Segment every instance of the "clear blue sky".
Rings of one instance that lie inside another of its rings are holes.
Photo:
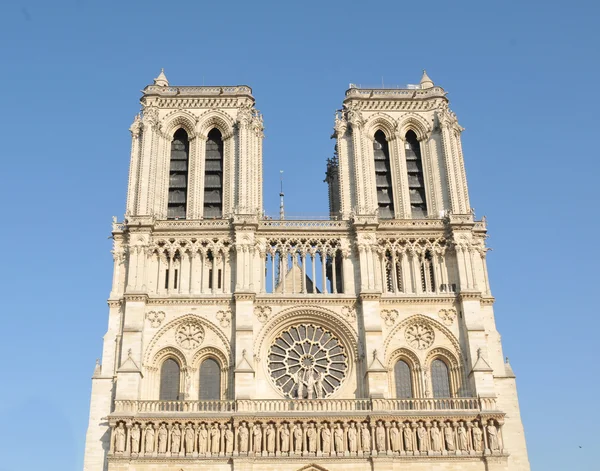
[[[597,182],[600,173],[598,137],[599,11],[598,2],[517,1],[341,2],[333,1],[271,2],[4,0],[0,17],[0,136],[2,163],[1,201],[3,212],[1,285],[4,290],[1,351],[3,380],[0,394],[0,470],[80,471],[82,465],[92,371],[107,324],[106,300],[111,282],[110,218],[124,213],[130,143],[129,126],[138,109],[139,92],[164,67],[172,84],[250,84],[265,120],[264,165],[266,211],[277,212],[279,169],[286,171],[286,204],[289,212],[315,214],[326,213],[325,159],[333,153],[331,134],[334,110],[339,108],[348,83],[418,83],[423,67],[447,92],[461,123],[471,200],[479,216],[488,215],[490,234],[489,268],[498,327],[503,335],[504,348],[517,375],[522,413],[533,470],[541,471],[596,470],[600,415],[595,397],[600,388],[597,347],[598,307],[591,295],[599,289],[597,236],[599,228]]]

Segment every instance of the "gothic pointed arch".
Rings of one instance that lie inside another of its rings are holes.
[[[233,135],[235,122],[229,115],[219,110],[209,110],[200,116],[198,124],[198,130],[203,136],[207,136],[210,131],[215,127],[221,134],[224,141]]]
[[[190,138],[190,139],[196,136],[196,125],[198,121],[197,117],[188,111],[184,110],[177,110],[166,115],[163,121],[163,130],[166,136],[171,139],[176,131],[180,128],[184,129]]]
[[[377,131],[382,131],[385,135],[387,140],[390,141],[394,139],[395,135],[396,121],[390,116],[384,113],[377,113],[368,118],[364,128],[365,130],[365,134],[372,140],[374,135]]]
[[[430,134],[432,130],[432,126],[421,116],[414,113],[406,113],[400,120],[397,125],[397,129],[400,135],[404,138],[407,132],[412,130],[415,134],[418,140],[421,141],[427,138]]]

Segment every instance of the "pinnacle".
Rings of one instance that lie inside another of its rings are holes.
[[[422,77],[420,81],[421,88],[425,89],[429,88],[433,88],[434,84],[433,82],[427,74],[425,69],[424,68]]]
[[[167,78],[165,74],[164,73],[164,68],[161,68],[161,71],[159,75],[154,80],[154,85],[161,86],[169,86],[169,83]]]

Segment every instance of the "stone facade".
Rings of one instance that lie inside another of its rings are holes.
[[[363,89],[352,85],[335,120],[336,153],[327,163],[331,219],[324,221],[271,220],[262,213],[262,120],[249,87],[172,87],[162,73],[142,94],[142,111],[131,126],[132,146],[125,222],[112,222],[114,270],[102,359],[93,374],[90,416],[85,455],[84,471],[307,470],[430,470],[530,470],[512,370],[503,357],[486,267],[486,222],[475,220],[469,202],[460,137],[462,129],[448,106],[447,94],[424,74],[420,84],[400,89]],[[186,195],[176,209],[184,218],[168,212],[181,195]]]

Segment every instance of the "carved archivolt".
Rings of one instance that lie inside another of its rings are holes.
[[[182,128],[185,130],[190,138],[194,137],[196,134],[196,125],[198,118],[185,110],[177,110],[174,114],[165,116],[164,124],[163,128],[165,133],[168,138],[172,139],[173,135],[177,129]]]
[[[185,356],[181,351],[176,348],[172,347],[165,347],[157,352],[153,357],[150,366],[154,368],[159,368],[160,366],[166,359],[171,358],[175,359],[178,362],[182,369],[187,367],[187,362]]]
[[[403,139],[407,132],[411,130],[417,135],[418,140],[422,140],[427,138],[431,132],[432,128],[431,124],[426,121],[423,117],[414,113],[408,113],[401,118],[398,124],[398,129]]]
[[[218,110],[209,110],[200,116],[198,128],[200,133],[204,136],[207,136],[210,131],[215,128],[221,132],[223,140],[224,140],[232,136],[234,131],[234,121],[230,116],[223,112]]]
[[[390,116],[386,114],[382,113],[377,113],[369,118],[365,126],[365,134],[368,138],[373,139],[373,137],[378,130],[381,130],[385,135],[387,140],[390,141],[394,139],[395,137],[396,120],[395,120]]]
[[[190,363],[191,367],[195,370],[199,368],[202,362],[207,358],[212,358],[216,360],[219,364],[221,371],[226,372],[229,368],[229,363],[227,358],[225,354],[220,350],[216,348],[212,347],[204,347],[199,350],[193,357]]]

